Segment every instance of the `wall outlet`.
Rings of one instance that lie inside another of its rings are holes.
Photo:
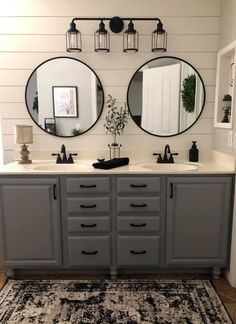
[[[231,147],[232,147],[233,143],[233,132],[234,131],[230,130],[228,132],[228,146]]]

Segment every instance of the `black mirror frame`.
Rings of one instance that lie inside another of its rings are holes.
[[[201,76],[194,66],[185,60],[178,57],[170,56],[161,56],[149,60],[147,61],[138,68],[133,75],[130,81],[128,86],[126,99],[129,112],[130,115],[135,124],[141,129],[145,132],[153,136],[162,137],[170,137],[179,135],[185,132],[189,129],[197,122],[201,115],[203,111],[205,104],[206,99],[206,95],[205,86],[203,80]],[[169,135],[162,135],[154,134],[146,130],[136,123],[131,112],[130,106],[129,103],[129,92],[130,86],[135,75],[142,67],[150,62],[151,62],[158,59],[162,59],[164,58],[170,58],[177,59],[184,62],[193,68],[196,72],[202,83],[203,89],[203,101],[201,110],[195,121],[187,128],[184,130],[178,133]]]
[[[62,56],[57,56],[59,57],[54,57],[46,60],[44,61],[35,68],[30,75],[27,81],[25,89],[25,102],[27,109],[28,112],[31,118],[36,125],[47,134],[50,135],[62,138],[73,138],[84,134],[90,130],[96,124],[100,118],[104,108],[104,104],[105,100],[103,87],[101,82],[98,76],[92,68],[87,64],[82,61],[72,57]],[[100,84],[103,98],[102,101],[101,111],[97,119],[88,129],[81,133],[77,135],[73,135],[65,136],[58,135],[47,132],[45,129],[38,125],[38,124],[34,119],[30,112],[27,101],[27,91],[30,80],[35,71],[42,65],[52,60],[56,60],[54,59],[69,59],[74,60],[83,64],[89,68],[95,75]]]

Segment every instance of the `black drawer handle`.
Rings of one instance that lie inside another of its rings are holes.
[[[56,188],[56,184],[53,184],[53,199],[56,200],[57,199]]]
[[[83,208],[94,208],[98,205],[95,204],[91,205],[85,205],[81,204],[80,207]]]
[[[142,254],[146,254],[146,250],[141,250],[139,251],[135,250],[131,250],[130,253],[132,254],[136,254],[141,255]]]
[[[131,203],[130,206],[133,207],[145,207],[148,205],[146,203],[142,204],[135,204]]]
[[[131,223],[130,222],[130,226],[133,227],[145,227],[146,225],[146,223],[137,224]]]
[[[131,184],[130,183],[130,187],[135,188],[145,188],[148,186],[145,184],[139,185]]]
[[[169,198],[172,199],[173,197],[173,184],[171,181],[170,186],[170,194]]]
[[[90,228],[95,227],[98,225],[96,224],[81,224],[80,226],[84,228]]]
[[[80,188],[96,188],[97,185],[96,184],[88,185],[82,185],[84,184],[80,185]]]
[[[96,251],[81,251],[82,254],[87,255],[94,255],[98,253],[98,251],[94,250]]]

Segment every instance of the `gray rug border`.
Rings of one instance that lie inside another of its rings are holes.
[[[234,323],[222,300],[219,295],[212,281],[208,279],[175,279],[158,279],[130,278],[120,278],[116,279],[61,279],[7,279],[3,286],[0,290],[0,304],[1,304],[9,290],[11,289],[13,284],[25,282],[32,282],[53,283],[57,284],[61,282],[65,283],[68,282],[78,282],[89,283],[93,282],[98,283],[102,282],[113,283],[123,283],[125,284],[134,282],[132,283],[143,281],[141,282],[147,283],[156,282],[165,284],[172,283],[179,283],[200,284],[204,284],[209,285],[212,289],[213,297],[216,298],[222,309],[227,317],[228,317],[232,324]]]

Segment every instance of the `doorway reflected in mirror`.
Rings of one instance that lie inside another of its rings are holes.
[[[191,127],[199,118],[204,106],[205,100],[205,88],[201,76],[193,66],[187,62],[177,57],[164,56],[149,61],[142,65],[134,74],[129,84],[127,95],[127,101],[131,116],[136,124],[145,131],[153,135],[160,136],[173,136],[182,133]]]

